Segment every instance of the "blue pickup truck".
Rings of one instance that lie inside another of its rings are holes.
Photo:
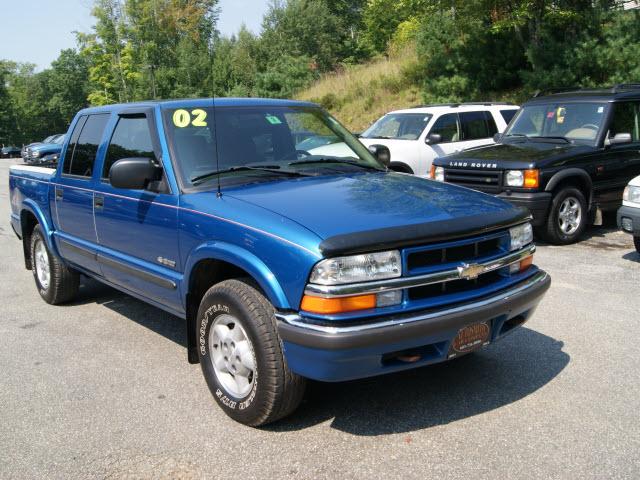
[[[188,361],[199,363],[215,400],[229,417],[255,427],[281,418],[293,411],[302,399],[306,380],[341,381],[383,374],[453,359],[501,339],[528,320],[551,283],[548,275],[532,263],[534,251],[529,213],[500,199],[464,188],[388,171],[385,147],[366,147],[317,105],[303,102],[253,99],[204,99],[116,105],[80,110],[71,124],[57,169],[19,165],[10,169],[11,224],[23,244],[25,267],[32,270],[38,292],[51,305],[74,300],[82,275],[92,277],[186,320]],[[295,142],[309,134],[335,138],[335,142],[305,150]]]

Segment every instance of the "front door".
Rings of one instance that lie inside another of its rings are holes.
[[[152,109],[140,111],[127,111],[120,114],[107,148],[96,192],[95,220],[99,244],[98,259],[104,276],[109,281],[173,311],[180,313],[183,309],[180,294],[177,287],[180,277],[181,265],[178,247],[178,195],[170,192],[165,182],[154,186],[152,190],[125,190],[112,187],[109,181],[109,171],[114,162],[122,158],[141,157],[160,159],[161,155]]]
[[[109,114],[96,114],[87,116],[81,116],[76,123],[64,156],[62,171],[53,183],[54,193],[54,220],[56,224],[56,242],[64,258],[76,265],[99,274],[99,268],[96,261],[95,251],[97,240],[93,214],[94,202],[94,191],[93,169],[106,125],[109,119]]]
[[[640,102],[634,101],[632,102],[623,102],[614,104],[613,115],[607,136],[610,140],[617,134],[625,133],[631,135],[631,142],[629,143],[606,146],[599,158],[596,167],[594,186],[594,192],[601,209],[615,209],[621,204],[623,191],[628,182],[640,173]]]

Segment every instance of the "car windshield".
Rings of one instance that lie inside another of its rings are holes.
[[[392,113],[384,116],[379,119],[360,136],[363,138],[369,138],[373,139],[377,138],[388,139],[417,140],[420,136],[431,118],[431,114],[419,113]]]
[[[505,133],[506,137],[512,136],[516,137],[541,138],[560,138],[575,143],[594,145],[602,126],[608,104],[600,103],[575,102],[577,103],[559,103],[535,104],[523,107],[512,122]]]
[[[52,142],[54,144],[59,144],[57,145],[63,144],[65,139],[65,135],[59,135],[59,136],[55,138]]]
[[[216,179],[225,184],[264,181],[289,177],[385,169],[360,142],[334,119],[321,109],[312,107],[223,107],[215,108],[215,115],[212,107],[202,108],[172,108],[163,110],[164,123],[172,154],[185,186],[189,187],[207,184]]]
[[[51,135],[53,136],[46,137],[42,142],[43,143],[50,143],[55,137],[55,135]]]

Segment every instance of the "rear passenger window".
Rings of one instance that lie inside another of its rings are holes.
[[[66,152],[64,156],[63,167],[63,174],[69,174],[75,150],[77,144],[78,138],[86,121],[87,117],[85,116],[81,116],[76,124],[71,136]]]
[[[611,138],[619,133],[629,133],[632,137],[632,142],[638,142],[640,139],[640,103],[625,102],[616,104],[615,103],[613,120],[610,128],[609,137]]]
[[[474,112],[464,112],[459,114],[461,126],[463,134],[463,140],[467,141],[469,140],[482,139],[490,137],[489,131],[486,118],[484,111],[476,111]]]
[[[443,143],[456,142],[460,140],[460,135],[458,131],[458,114],[446,114],[439,117],[432,128],[430,134],[439,134],[442,138],[441,142]]]
[[[500,113],[506,124],[509,124],[513,117],[514,117],[518,110],[516,109],[510,109],[508,110],[500,110]]]
[[[121,159],[136,157],[155,158],[150,130],[148,121],[146,117],[142,116],[138,117],[122,117],[119,119],[113,134],[106,154],[102,176],[104,178],[108,178],[110,169],[115,162]]]
[[[69,174],[84,177],[91,177],[92,174],[97,152],[104,130],[109,119],[109,114],[98,114],[96,115],[90,115],[87,119],[83,127],[74,150]]]

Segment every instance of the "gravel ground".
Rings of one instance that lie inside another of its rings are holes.
[[[640,256],[634,252],[630,237],[617,231],[610,217],[605,227],[591,229],[581,243],[567,247],[540,246],[536,262],[553,276],[553,285],[533,319],[509,338],[473,355],[448,363],[400,374],[340,384],[313,384],[303,405],[291,418],[259,431],[232,422],[215,406],[198,367],[186,363],[185,336],[181,320],[93,281],[85,282],[75,304],[55,308],[42,302],[34,286],[32,275],[22,267],[21,246],[10,227],[7,179],[9,160],[0,160],[0,478],[377,478],[420,478],[488,479],[523,478],[568,479],[640,478],[640,350],[638,346],[638,321],[640,317]]]

